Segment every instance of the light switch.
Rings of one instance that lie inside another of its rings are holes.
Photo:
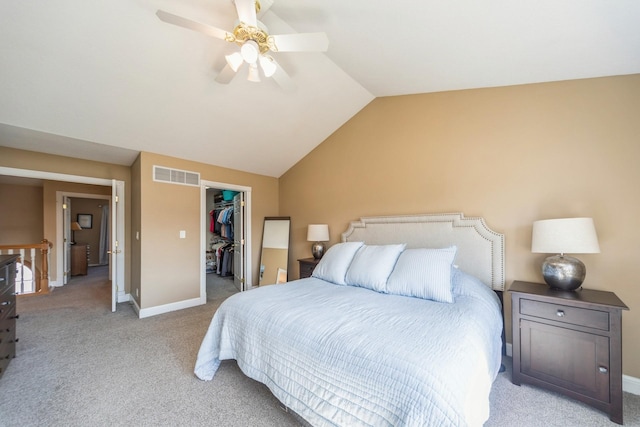
[[[186,231],[184,230],[180,230],[179,235],[181,239],[187,238],[186,237]]]

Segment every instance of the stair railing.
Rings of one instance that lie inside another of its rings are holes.
[[[19,254],[20,257],[17,263],[16,286],[16,295],[37,294],[45,294],[49,292],[49,256],[52,243],[45,239],[41,243],[33,244],[7,245],[0,245],[0,254]]]

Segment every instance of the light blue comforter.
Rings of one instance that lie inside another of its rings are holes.
[[[314,426],[480,426],[487,420],[489,413],[489,393],[500,366],[502,321],[499,300],[493,291],[470,276],[460,272],[454,275],[454,304],[448,304],[407,297],[382,294],[362,288],[336,285],[313,278],[260,288],[232,296],[223,303],[214,315],[197,357],[195,373],[200,379],[211,380],[223,359],[234,359],[246,375],[266,385],[279,400]]]

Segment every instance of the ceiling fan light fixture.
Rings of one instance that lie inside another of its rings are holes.
[[[247,40],[242,46],[240,50],[242,57],[247,63],[251,64],[255,64],[258,59],[259,53],[259,48],[257,43],[252,40]]]
[[[258,83],[261,81],[259,73],[259,70],[256,63],[255,62],[250,64],[247,80]]]
[[[242,56],[239,52],[235,52],[235,53],[229,55],[225,55],[225,57],[227,64],[231,67],[234,72],[237,72],[244,62],[244,60]]]
[[[266,77],[272,77],[273,75],[276,71],[276,65],[272,58],[269,56],[262,55],[259,58],[260,65]]]

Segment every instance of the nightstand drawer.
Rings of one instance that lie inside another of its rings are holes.
[[[315,265],[311,264],[301,264],[300,267],[300,277],[303,278],[311,277],[312,274],[314,269],[315,269]]]
[[[520,313],[523,315],[531,316],[570,324],[607,331],[609,330],[609,314],[608,312],[568,306],[525,299],[520,299]]]

